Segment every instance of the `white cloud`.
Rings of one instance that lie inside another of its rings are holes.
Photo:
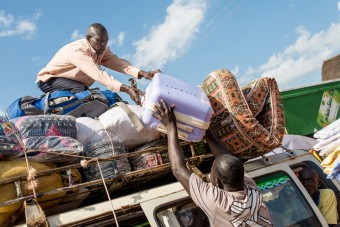
[[[138,66],[149,69],[160,68],[169,61],[177,58],[183,54],[190,46],[195,36],[199,31],[202,22],[208,6],[207,5],[208,0],[175,0],[167,9],[167,15],[163,23],[150,28],[150,33],[145,37],[133,44],[136,48],[136,52],[133,63]]]
[[[42,15],[41,11],[36,11],[33,16],[32,19],[23,19],[19,18],[17,19],[12,15],[5,12],[5,11],[1,10],[0,13],[0,37],[19,36],[23,37],[27,39],[32,39],[37,31],[38,29],[36,23],[35,25],[35,20],[40,19],[38,18]]]
[[[82,35],[78,29],[77,29],[73,31],[71,35],[71,40],[74,41],[85,37],[83,33]]]
[[[120,46],[123,44],[125,37],[125,33],[124,32],[120,32],[118,35],[117,40],[117,45]]]
[[[111,39],[109,40],[108,45],[108,46],[112,47],[114,45],[118,47],[122,46],[124,42],[125,38],[125,33],[123,32],[119,32],[118,36],[116,37],[118,38]]]
[[[304,27],[298,27],[297,32],[298,36],[295,43],[285,48],[282,52],[274,54],[268,59],[268,61],[257,68],[249,68],[243,77],[239,78],[240,83],[254,79],[260,75],[263,76],[275,77],[278,82],[280,88],[286,88],[294,85],[298,81],[306,80],[314,82],[321,82],[321,69],[323,61],[339,53],[340,49],[340,23],[332,23],[327,30],[321,31],[313,35],[311,35]],[[316,78],[309,78],[315,74]]]
[[[339,12],[340,10],[340,0],[337,4],[338,8]]]
[[[38,20],[43,14],[43,12],[39,9],[37,10],[36,11],[33,16],[34,20]]]
[[[14,17],[10,14],[6,14],[2,9],[0,12],[0,24],[1,28],[4,27],[9,27],[14,21]]]
[[[33,65],[35,66],[39,66],[39,67],[44,65],[45,63],[41,58],[40,56],[33,56],[31,60]]]
[[[239,66],[237,65],[232,69],[230,70],[233,75],[238,75],[239,73]]]

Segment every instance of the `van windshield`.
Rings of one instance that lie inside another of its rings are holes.
[[[303,196],[301,192],[294,182],[286,173],[282,172],[276,172],[276,173],[257,178],[254,179],[262,193],[264,199],[269,209],[274,226],[280,227],[281,226],[322,226],[321,224]]]

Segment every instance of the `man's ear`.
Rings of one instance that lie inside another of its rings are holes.
[[[216,176],[214,175],[210,175],[211,179],[211,181],[212,185],[218,187],[218,180]]]
[[[86,35],[86,38],[89,42],[91,37],[90,35]]]
[[[223,185],[219,179],[214,175],[213,177],[212,175],[211,181],[212,185],[217,187],[223,189]]]

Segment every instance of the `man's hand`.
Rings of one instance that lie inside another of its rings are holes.
[[[141,105],[141,102],[140,95],[144,95],[144,92],[143,92],[136,88],[129,87],[123,84],[124,85],[121,85],[120,91],[128,93],[130,97],[137,105]]]
[[[175,105],[173,105],[169,108],[167,104],[164,100],[161,100],[161,104],[157,104],[155,105],[156,111],[157,112],[152,115],[156,118],[169,130],[176,128],[176,118],[174,112]]]
[[[143,77],[147,79],[152,80],[152,79],[156,73],[162,72],[158,69],[153,71],[147,72],[146,72],[142,70],[141,69],[138,73],[138,79],[144,78]]]

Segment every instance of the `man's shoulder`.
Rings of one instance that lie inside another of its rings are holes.
[[[69,56],[77,57],[78,55],[79,54],[91,57],[94,56],[95,52],[88,42],[85,38],[82,38],[69,43],[65,45],[58,51],[57,55],[64,57],[67,56],[71,57]]]
[[[334,196],[335,198],[335,194],[333,190],[332,189],[328,189],[328,188],[326,189],[319,189],[320,195],[320,196],[325,197],[332,196],[332,197]]]
[[[203,179],[199,177],[196,173],[191,173],[190,177],[189,178],[189,186],[190,190],[196,190],[200,191],[202,190],[206,192],[211,190],[214,186],[209,182],[204,181]]]
[[[245,175],[244,180],[245,185],[246,185],[252,188],[258,189],[258,188],[255,182],[251,177],[246,176]]]
[[[64,49],[68,49],[81,50],[85,50],[89,49],[89,45],[87,40],[84,38],[80,39],[79,39],[66,44],[61,48]]]
[[[189,185],[194,184],[196,184],[207,183],[201,179],[196,173],[191,173],[190,177],[189,178]]]

